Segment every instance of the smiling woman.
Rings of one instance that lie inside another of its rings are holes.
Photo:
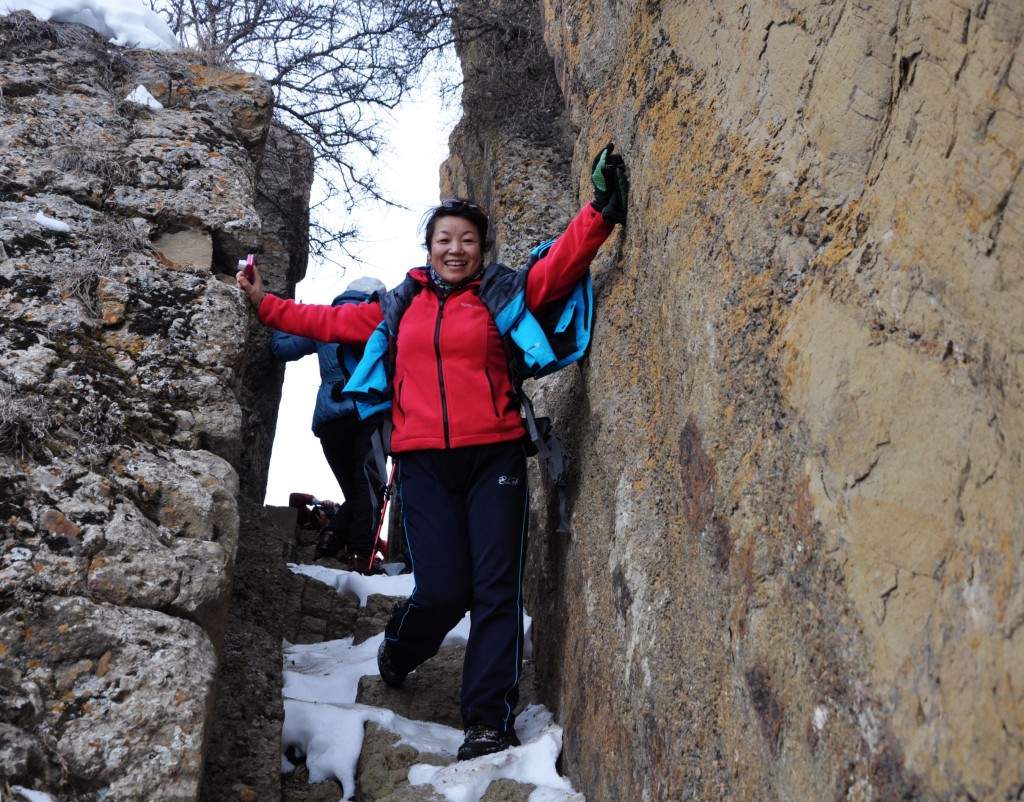
[[[300,304],[265,293],[258,268],[251,281],[240,271],[236,278],[265,325],[314,340],[366,348],[367,358],[391,353],[391,452],[397,460],[402,522],[416,583],[413,595],[393,612],[378,653],[378,669],[386,685],[400,687],[408,673],[436,654],[446,634],[470,611],[471,625],[464,664],[461,707],[466,739],[457,752],[460,761],[504,750],[519,744],[515,723],[523,649],[522,579],[526,552],[528,489],[524,427],[502,337],[480,291],[495,281],[517,282],[526,308],[533,312],[570,296],[616,223],[625,219],[628,188],[623,161],[608,144],[593,160],[594,201],[584,206],[543,258],[518,273],[498,264],[481,269],[489,222],[485,211],[468,200],[449,199],[432,208],[425,227],[430,264],[410,271],[402,285],[364,304],[336,306]]]

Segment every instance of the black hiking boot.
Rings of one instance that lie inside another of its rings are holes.
[[[370,556],[365,554],[353,553],[349,555],[349,563],[351,571],[367,576],[371,575],[370,562]]]
[[[388,652],[386,640],[382,640],[377,655],[377,663],[380,676],[384,683],[393,688],[399,688],[403,684],[408,672],[401,672],[395,669],[392,663]]]
[[[315,550],[313,560],[325,558],[336,558],[344,545],[344,541],[338,533],[328,528],[320,530],[317,546]]]
[[[519,746],[520,742],[513,728],[505,731],[480,725],[472,725],[466,729],[464,742],[458,750],[457,757],[459,761],[472,759],[478,757],[503,751],[511,747]]]

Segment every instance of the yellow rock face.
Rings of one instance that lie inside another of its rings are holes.
[[[1024,785],[1024,525],[1022,370],[1024,363],[1024,257],[1018,160],[1024,142],[1021,4],[1003,0],[979,9],[928,4],[622,3],[545,1],[540,14],[574,142],[559,192],[493,178],[523,145],[465,123],[453,140],[452,184],[490,186],[512,232],[527,208],[560,196],[563,210],[589,198],[589,159],[610,140],[627,158],[632,183],[628,223],[595,261],[596,332],[588,362],[542,392],[575,459],[569,539],[543,531],[554,500],[540,492],[532,556],[536,640],[565,726],[565,769],[588,798],[837,799],[1011,799]]]

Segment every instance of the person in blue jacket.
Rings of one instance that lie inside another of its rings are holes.
[[[344,500],[322,534],[317,547],[317,556],[336,556],[346,544],[350,568],[360,573],[368,573],[382,494],[378,492],[376,505],[363,465],[372,449],[371,437],[382,421],[381,414],[361,421],[353,401],[340,394],[361,356],[361,350],[351,346],[320,342],[300,336],[273,331],[271,346],[274,356],[282,361],[293,361],[315,353],[319,360],[321,380],[317,393],[312,422],[313,433],[319,439],[326,459],[343,493]],[[354,279],[332,302],[333,306],[349,303],[359,304],[368,301],[374,293],[386,291],[385,285],[371,276]]]

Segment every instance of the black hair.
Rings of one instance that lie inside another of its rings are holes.
[[[467,220],[472,223],[477,230],[480,238],[482,252],[486,252],[492,244],[488,241],[489,221],[487,214],[483,208],[467,200],[456,198],[449,198],[427,212],[427,217],[425,225],[425,246],[429,254],[431,242],[437,221],[444,217],[459,217]]]

